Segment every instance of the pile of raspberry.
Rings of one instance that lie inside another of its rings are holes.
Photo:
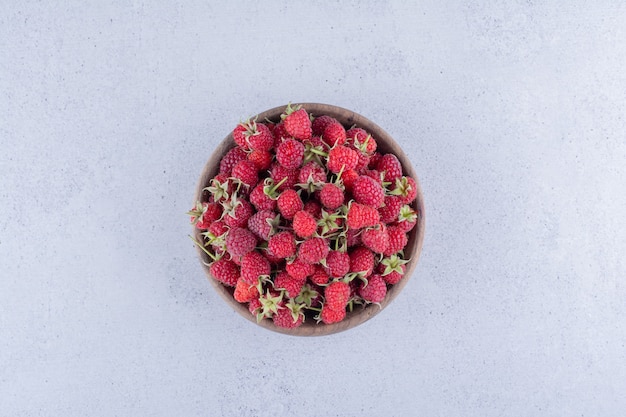
[[[297,328],[307,319],[326,324],[339,322],[356,306],[383,302],[389,286],[396,284],[403,278],[408,260],[404,258],[403,250],[407,244],[407,234],[416,224],[418,214],[412,206],[417,194],[415,179],[403,175],[401,164],[395,155],[378,153],[376,139],[364,129],[354,126],[346,128],[336,119],[327,115],[312,115],[300,106],[287,105],[279,122],[248,120],[237,125],[232,133],[236,145],[222,157],[218,173],[204,190],[202,198],[188,214],[196,228],[200,229],[201,242],[194,240],[210,259],[210,274],[223,285],[233,288],[233,296],[239,303],[246,303],[250,312],[258,321],[271,319],[276,327]]]

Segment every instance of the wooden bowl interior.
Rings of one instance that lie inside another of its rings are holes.
[[[339,107],[325,104],[313,103],[305,103],[301,105],[311,114],[317,116],[325,114],[334,117],[347,128],[355,125],[364,129],[373,135],[377,142],[379,151],[383,153],[392,153],[397,156],[403,167],[403,173],[415,179],[418,188],[416,201],[412,205],[419,215],[417,224],[409,233],[405,256],[410,259],[406,266],[405,277],[397,284],[390,286],[385,300],[379,306],[372,304],[365,307],[357,306],[352,312],[348,312],[345,319],[341,322],[329,325],[317,324],[312,320],[307,320],[299,327],[295,329],[286,329],[275,326],[271,320],[262,320],[258,325],[279,333],[297,336],[318,336],[331,334],[344,331],[363,323],[376,315],[397,297],[409,280],[417,264],[422,248],[424,236],[424,204],[422,192],[415,170],[406,154],[390,135],[377,125],[368,119],[352,111]],[[203,170],[196,190],[195,201],[208,201],[209,195],[207,191],[202,190],[209,185],[211,179],[218,173],[220,160],[225,153],[236,145],[231,133],[221,142],[210,157]],[[197,248],[204,270],[212,285],[220,296],[241,315],[251,322],[257,324],[256,320],[249,311],[246,304],[238,303],[233,297],[233,289],[224,286],[212,277],[206,264],[209,260],[208,256],[201,250]],[[258,115],[258,120],[269,120],[277,122],[287,105],[268,110]],[[199,230],[194,228],[194,238],[201,243],[202,237]]]

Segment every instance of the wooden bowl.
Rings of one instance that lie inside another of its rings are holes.
[[[359,325],[370,319],[380,312],[397,297],[408,282],[417,264],[423,246],[425,219],[424,202],[421,188],[415,171],[409,159],[402,149],[387,132],[370,120],[350,110],[331,105],[315,103],[303,103],[302,105],[312,116],[327,115],[334,117],[347,128],[355,125],[368,131],[377,141],[377,150],[382,153],[394,153],[403,166],[403,174],[415,179],[417,187],[417,197],[412,206],[418,214],[417,224],[409,233],[407,246],[404,251],[405,257],[410,260],[406,265],[406,271],[402,281],[389,287],[386,298],[379,305],[371,304],[364,307],[357,305],[353,311],[348,313],[343,321],[328,325],[307,319],[301,326],[294,329],[286,329],[275,326],[271,320],[265,319],[258,323],[245,304],[238,303],[233,297],[233,289],[226,287],[212,277],[206,264],[211,260],[201,249],[197,248],[205,272],[210,282],[219,295],[244,318],[267,329],[277,332],[297,336],[322,336],[344,331]],[[220,161],[224,154],[236,145],[231,132],[219,145],[206,163],[199,180],[194,201],[208,201],[208,193],[202,190],[209,185],[211,179],[218,173]],[[269,109],[257,115],[260,122],[266,119],[278,122],[286,105]],[[201,231],[194,227],[194,237],[198,242],[202,241]]]

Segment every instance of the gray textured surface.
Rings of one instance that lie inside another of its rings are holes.
[[[410,6],[395,2],[275,2],[272,8],[253,2],[115,2],[111,5],[9,1],[0,17],[0,271],[0,416],[94,415],[189,416],[262,416],[266,415],[389,416],[622,416],[626,406],[626,298],[624,254],[626,250],[626,70],[626,8],[623,2],[508,2],[419,2]],[[196,180],[211,151],[240,118],[286,102],[317,101],[348,107],[376,121],[404,145],[420,176],[427,204],[427,230],[423,254],[413,279],[394,303],[375,319],[347,333],[316,339],[296,339],[265,331],[240,318],[211,291],[189,241],[186,219]]]

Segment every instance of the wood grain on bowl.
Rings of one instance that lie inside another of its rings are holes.
[[[424,201],[418,177],[410,160],[399,144],[379,126],[367,118],[353,111],[332,105],[316,103],[303,103],[302,105],[312,116],[328,115],[334,117],[348,129],[355,125],[368,131],[376,139],[379,153],[395,153],[403,168],[403,174],[414,178],[417,186],[417,196],[412,206],[418,214],[417,225],[409,232],[407,245],[404,251],[405,258],[409,259],[404,277],[397,284],[389,286],[387,295],[380,305],[371,304],[364,307],[356,306],[352,312],[348,312],[345,319],[340,322],[328,325],[322,323],[318,324],[313,320],[306,320],[304,324],[294,329],[286,329],[275,326],[271,320],[265,319],[257,324],[272,331],[295,336],[316,336],[327,335],[347,330],[363,323],[376,315],[397,297],[409,281],[417,265],[423,244],[425,220]],[[231,133],[220,143],[208,160],[201,174],[196,190],[195,201],[207,201],[209,196],[207,191],[203,191],[218,172],[221,158],[230,149],[236,145]],[[242,316],[256,324],[256,320],[249,311],[246,304],[239,303],[233,297],[233,289],[226,287],[211,277],[207,264],[211,259],[198,247],[198,253],[203,262],[203,267],[213,287],[222,298]],[[278,122],[286,105],[270,109],[258,114],[258,121],[268,120]],[[202,242],[201,230],[194,229],[195,240]]]

